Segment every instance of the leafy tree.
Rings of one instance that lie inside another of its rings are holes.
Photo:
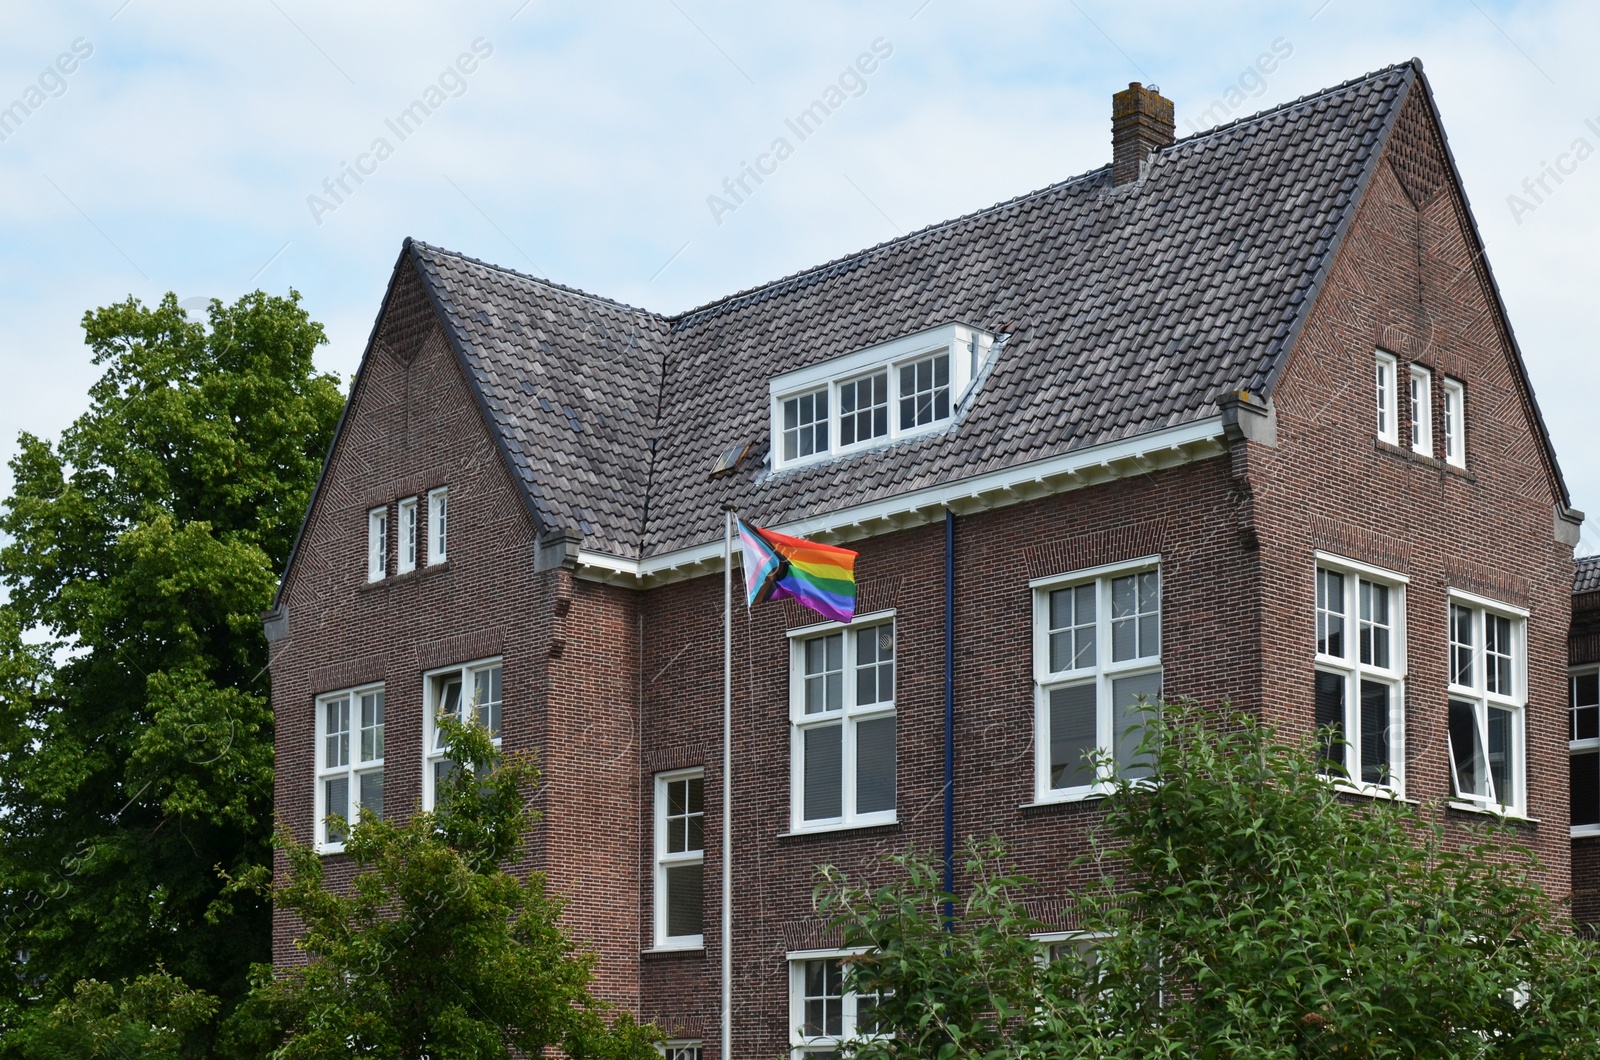
[[[132,981],[114,985],[90,979],[77,982],[71,994],[15,1035],[9,1046],[31,1060],[118,1060],[135,1057],[145,1060],[189,1060],[204,1056],[204,1042],[218,1002],[159,969]]]
[[[321,857],[280,828],[277,841],[289,859],[289,876],[276,890],[277,904],[300,919],[307,963],[284,971],[260,966],[255,993],[232,1019],[230,1045],[241,1056],[271,1055],[277,1060],[330,1060],[352,1056],[442,1060],[478,1060],[543,1055],[544,1048],[557,1045],[568,1057],[655,1060],[654,1034],[590,995],[594,956],[579,952],[558,920],[563,903],[547,893],[541,873],[520,881],[502,867],[538,816],[523,800],[539,778],[530,755],[500,758],[483,728],[440,717],[451,760],[463,764],[441,787],[438,808],[396,824],[363,812],[344,847],[358,872],[344,894],[326,887]],[[258,873],[238,887],[260,886],[264,878]]]
[[[1118,780],[1106,803],[1102,847],[1091,860],[1103,882],[1078,897],[1082,944],[1050,948],[1030,937],[1044,928],[1024,912],[1029,880],[1009,870],[997,845],[968,847],[968,886],[958,912],[945,917],[938,865],[920,853],[898,857],[901,873],[887,887],[862,888],[825,869],[818,898],[849,944],[870,949],[850,964],[846,982],[862,994],[883,993],[877,1020],[896,1037],[857,1043],[850,1051],[859,1058],[920,1057],[1052,1058],[1079,1057],[1600,1057],[1600,1014],[1592,1003],[1600,968],[1591,942],[1577,938],[1535,882],[1536,863],[1509,833],[1492,828],[1457,843],[1406,804],[1344,796],[1327,780],[1316,739],[1288,745],[1247,714],[1221,717],[1179,702],[1152,720],[1145,748],[1156,768],[1148,782]]]
[[[270,861],[272,723],[259,614],[268,607],[343,404],[337,381],[313,368],[313,351],[327,340],[291,291],[287,299],[256,292],[227,307],[213,300],[205,323],[189,319],[170,294],[152,309],[133,299],[85,314],[86,340],[104,373],[90,389],[90,408],[53,443],[24,433],[11,466],[15,490],[0,510],[0,580],[9,596],[0,611],[0,939],[6,954],[25,957],[0,991],[0,1019],[6,1032],[73,993],[77,980],[132,981],[157,966],[230,1006],[245,992],[249,966],[269,954],[269,909],[262,901],[222,902],[217,865],[239,874]]]

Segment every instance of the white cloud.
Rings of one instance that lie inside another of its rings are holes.
[[[1577,505],[1600,511],[1600,383],[1587,350],[1597,311],[1587,288],[1588,248],[1600,226],[1600,157],[1590,160],[1518,225],[1504,201],[1600,114],[1600,73],[1586,53],[1600,29],[1600,10],[1579,2],[1404,5],[1363,0],[1222,3],[968,5],[949,0],[763,9],[721,0],[560,5],[541,0],[475,5],[389,4],[383,13],[287,0],[245,6],[103,0],[97,12],[11,4],[0,37],[0,98],[10,99],[77,37],[92,41],[96,52],[0,151],[0,363],[14,384],[0,391],[0,454],[22,428],[54,435],[81,409],[91,371],[77,326],[83,311],[130,294],[233,297],[254,286],[299,289],[334,341],[321,360],[346,376],[355,366],[402,238],[409,235],[655,309],[677,310],[1101,165],[1109,156],[1109,93],[1132,79],[1158,82],[1183,116],[1204,111],[1278,37],[1294,52],[1237,114],[1260,109],[1414,55],[1422,55]],[[893,42],[895,56],[721,226],[704,201],[877,37]],[[305,202],[477,37],[495,50],[455,97],[318,226]]]

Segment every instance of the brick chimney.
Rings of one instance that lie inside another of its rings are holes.
[[[1140,82],[1131,82],[1127,90],[1114,94],[1112,122],[1113,140],[1113,187],[1138,181],[1142,164],[1156,149],[1174,143],[1174,103],[1160,95],[1156,85],[1146,89]]]

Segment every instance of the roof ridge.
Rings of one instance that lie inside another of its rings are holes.
[[[1413,58],[1347,80],[1339,84],[1327,87],[1266,109],[1210,128],[1197,131],[1177,140],[1172,144],[1160,149],[1164,151],[1232,130],[1244,124],[1279,115],[1359,85],[1408,68],[1421,69],[1421,59]]]
[[[666,314],[665,318],[673,328],[690,317],[729,307],[739,300],[793,283],[889,247],[905,244],[911,241],[1028,201],[1098,175],[1112,167],[1109,162],[1088,171],[951,218],[933,223],[910,232],[726,295],[675,314]],[[1165,151],[1281,114],[1336,93],[1410,67],[1421,68],[1421,59],[1413,58],[1362,75],[1219,126],[1193,133],[1159,150]]]
[[[504,274],[558,291],[652,318],[659,322],[668,323],[672,318],[662,313],[541,277],[445,248],[408,236],[405,241],[406,245],[471,263]]]

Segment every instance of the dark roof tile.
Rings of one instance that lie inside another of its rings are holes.
[[[1109,166],[668,318],[413,241],[411,249],[478,387],[533,509],[548,526],[580,526],[587,547],[629,558],[679,549],[717,536],[722,502],[733,499],[756,521],[783,522],[1215,415],[1222,392],[1265,389],[1276,370],[1385,128],[1418,74],[1406,63],[1178,142],[1155,154],[1143,183],[1112,190]],[[1014,333],[950,429],[901,444],[776,474],[766,471],[768,383],[771,377],[954,320]],[[754,446],[737,473],[712,481],[707,474],[720,451],[742,439]]]

